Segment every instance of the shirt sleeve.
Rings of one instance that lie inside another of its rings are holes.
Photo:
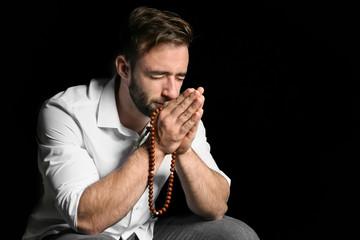
[[[71,111],[61,99],[52,99],[44,104],[39,115],[37,136],[38,140],[38,156],[39,168],[43,175],[45,187],[50,188],[52,196],[55,200],[56,207],[61,215],[63,215],[69,225],[75,230],[77,225],[77,210],[79,201],[82,193],[87,186],[99,180],[99,175],[95,165],[92,159],[83,147],[82,132],[74,116]]]
[[[225,178],[230,186],[231,182],[230,178],[222,171],[219,169],[216,163],[211,154],[210,150],[210,146],[208,142],[207,143],[206,133],[204,125],[202,121],[200,121],[197,132],[196,136],[191,146],[195,152],[205,163],[208,167],[217,172]]]

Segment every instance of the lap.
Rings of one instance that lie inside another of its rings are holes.
[[[219,220],[209,221],[204,220],[198,216],[193,214],[179,217],[178,216],[161,218],[156,222],[154,232],[154,240],[179,239],[218,239],[216,240],[224,239],[229,240],[233,239],[242,240],[257,240],[259,239],[256,233],[245,223],[237,219],[227,216]]]
[[[203,239],[210,240],[214,239],[219,240],[223,239],[226,240],[259,240],[257,234],[245,223],[237,219],[227,216],[219,220],[211,221],[207,221],[193,214],[182,216],[159,217],[159,219],[155,224],[154,235],[153,240],[179,240],[194,239],[201,240]],[[93,235],[83,235],[75,232],[69,229],[54,235],[43,238],[43,240],[115,240],[111,237],[103,234]],[[134,236],[136,240],[135,234]]]

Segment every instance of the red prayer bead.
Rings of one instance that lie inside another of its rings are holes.
[[[164,108],[161,107],[156,109],[155,110],[152,114],[150,124],[151,124],[150,129],[150,136],[151,142],[149,152],[149,174],[148,178],[149,200],[149,208],[151,212],[155,215],[163,214],[169,206],[171,198],[174,179],[175,166],[176,158],[176,152],[172,152],[171,169],[170,167],[171,174],[170,174],[166,198],[165,203],[162,209],[158,211],[155,210],[153,203],[153,191],[154,179],[154,175],[153,171],[155,170],[155,135],[156,133],[154,125],[155,123],[155,118],[158,113]]]

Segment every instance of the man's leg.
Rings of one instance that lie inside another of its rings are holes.
[[[243,222],[239,220],[226,216],[223,219],[214,221],[208,221],[204,220],[198,216],[192,214],[190,215],[177,217],[177,216],[161,218],[155,223],[154,236],[153,240],[165,240],[170,239],[174,240],[179,239],[183,240],[190,239],[204,239],[209,240],[213,239],[220,240],[222,239],[227,240],[259,240],[256,232]]]

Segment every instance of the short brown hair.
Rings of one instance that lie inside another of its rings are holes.
[[[132,11],[129,17],[127,26],[123,30],[121,37],[122,50],[120,54],[123,54],[133,67],[137,60],[152,48],[158,44],[163,43],[169,43],[177,45],[184,45],[189,46],[192,41],[193,35],[191,26],[178,15],[175,13],[167,11],[161,11],[157,9],[145,7],[138,7]]]

